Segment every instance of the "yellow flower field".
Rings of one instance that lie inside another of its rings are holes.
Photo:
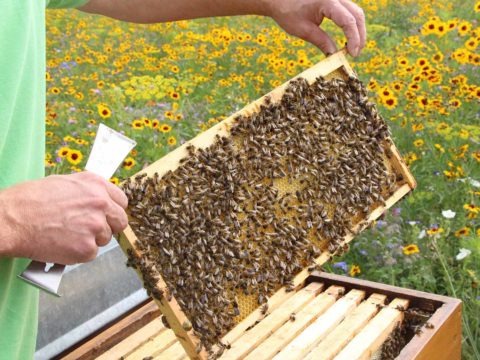
[[[389,124],[396,142],[418,181],[418,189],[363,235],[355,240],[348,254],[333,261],[328,270],[348,275],[458,297],[464,301],[464,359],[480,359],[480,213],[480,1],[464,1],[360,0],[367,17],[368,43],[361,56],[350,61]],[[112,181],[117,183],[186,141],[323,58],[319,50],[301,40],[288,36],[270,19],[254,17],[217,18],[152,25],[133,25],[71,11],[49,11],[47,17],[47,104],[46,127],[47,153],[45,163],[47,173],[67,173],[83,169],[99,123],[103,123],[123,132],[138,143]],[[325,28],[334,34],[340,48],[346,40],[331,22]]]

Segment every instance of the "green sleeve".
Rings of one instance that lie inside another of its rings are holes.
[[[47,0],[47,8],[76,8],[82,6],[88,2],[90,0]]]

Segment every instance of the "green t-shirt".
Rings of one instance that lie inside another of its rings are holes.
[[[85,0],[0,0],[0,190],[20,182],[44,177],[45,129],[45,7],[76,7],[88,2]],[[38,290],[18,279],[17,275],[28,265],[28,259],[16,259],[0,258],[0,360],[31,359],[35,349],[37,326],[38,302]]]

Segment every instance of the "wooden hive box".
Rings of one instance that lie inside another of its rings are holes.
[[[140,172],[150,177],[156,173],[161,177],[165,174],[178,168],[180,164],[180,160],[188,155],[187,147],[191,144],[198,148],[204,148],[212,144],[216,135],[229,136],[229,130],[238,115],[247,115],[258,112],[267,97],[273,103],[281,99],[289,82],[287,82],[218,124],[178,148]],[[349,243],[353,238],[354,234],[362,230],[386,211],[390,207],[415,188],[416,184],[414,179],[392,141],[387,141],[383,144],[387,165],[397,178],[396,189],[383,205],[379,205],[370,211],[367,218],[355,225],[353,233],[346,234],[343,243]],[[174,297],[169,299],[163,296],[160,300],[155,300],[165,318],[188,355],[194,359],[205,359],[209,356],[204,348],[198,353],[199,338],[194,334],[194,330],[183,325],[191,323]],[[339,78],[345,79],[356,76],[345,58],[345,51],[342,50],[320,62],[299,75],[311,83],[320,76],[326,79]],[[236,326],[224,337],[224,341],[231,343],[249,326],[241,319],[257,319],[260,315],[260,309],[250,304],[244,305],[249,300],[241,299],[246,310],[242,310]],[[125,252],[141,258],[142,254],[136,246],[137,236],[130,226],[119,237],[119,244]],[[303,287],[309,274],[306,267],[295,276],[293,283],[293,288],[298,289]],[[276,299],[284,299],[287,293],[285,288],[280,288],[268,301],[269,307],[273,307]],[[327,248],[322,248],[322,254],[315,260],[316,264],[321,265],[333,256]],[[155,287],[163,292],[168,287],[159,273],[159,279]]]
[[[258,314],[253,313],[226,336],[231,346],[230,350],[226,349],[220,359],[310,359],[382,359],[378,355],[373,357],[405,312],[399,306],[418,309],[429,313],[429,317],[419,327],[416,334],[410,334],[401,345],[399,354],[395,358],[401,360],[455,360],[461,358],[461,301],[451,298],[323,272],[314,272],[305,280],[305,286],[294,293],[275,295],[270,305],[269,314],[257,324]],[[152,299],[148,301],[68,350],[57,358],[66,360],[77,359],[180,360],[188,357],[173,331],[165,327],[159,317],[160,313]]]

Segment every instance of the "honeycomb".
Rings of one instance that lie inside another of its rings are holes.
[[[393,193],[398,186],[395,173],[389,164],[383,145],[389,142],[388,128],[367,99],[365,90],[358,80],[347,77],[339,69],[326,79],[318,78],[311,84],[301,78],[291,81],[280,101],[272,102],[268,97],[256,113],[237,116],[226,137],[217,136],[211,145],[203,149],[191,145],[177,168],[162,175],[139,176],[123,185],[129,200],[130,224],[138,239],[135,245],[145,259],[130,259],[129,264],[141,270],[147,290],[155,297],[173,296],[191,322],[194,330],[208,350],[229,330],[261,305],[282,286],[293,291],[293,277],[310,264],[325,250],[335,253],[343,250],[345,236],[354,233],[354,227]],[[155,290],[156,274],[153,268],[159,271],[168,288]]]

